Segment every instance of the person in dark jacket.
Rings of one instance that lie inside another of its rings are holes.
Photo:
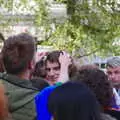
[[[14,36],[10,36],[6,41],[5,39],[4,45],[2,49],[2,53],[4,65],[5,67],[6,73],[0,74],[0,78],[2,79],[2,83],[4,84],[6,92],[6,94],[8,98],[9,111],[11,115],[13,120],[31,120],[35,119],[36,115],[34,107],[34,96],[38,93],[38,89],[33,87],[31,82],[29,81],[31,73],[34,68],[35,64],[35,54],[36,50],[34,38],[30,35],[26,33],[22,33]]]
[[[108,79],[107,75],[102,71],[97,68],[91,66],[85,65],[83,67],[82,65],[80,69],[79,70],[79,71],[75,77],[76,77],[73,81],[78,83],[81,82],[85,83],[94,93],[101,106],[103,112],[108,114],[114,117],[119,120],[120,118],[120,112],[119,108],[116,104],[115,100],[114,99],[113,91],[112,90],[112,86],[109,80]]]
[[[106,119],[102,119],[100,110],[99,105],[94,95],[86,86],[81,83],[75,83],[69,82],[55,88],[50,95],[48,99],[48,109],[49,111],[52,115],[55,120],[104,120]]]

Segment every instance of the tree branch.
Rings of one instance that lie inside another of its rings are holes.
[[[79,58],[91,55],[91,54],[95,53],[101,49],[99,48],[89,53],[87,53],[83,55],[78,57]]]

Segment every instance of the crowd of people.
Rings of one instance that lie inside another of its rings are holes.
[[[0,120],[120,120],[120,57],[113,57],[107,61],[107,71],[106,73],[98,68],[95,64],[85,65],[81,65],[75,62],[74,58],[70,56],[70,54],[62,50],[56,50],[48,52],[42,57],[37,61],[35,56],[36,52],[36,45],[35,38],[27,33],[23,33],[8,37],[8,39],[4,40],[4,44],[0,54],[0,94],[1,92],[0,101]]]

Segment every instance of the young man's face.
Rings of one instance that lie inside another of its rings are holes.
[[[60,67],[58,62],[53,62],[53,63],[49,61],[48,62],[47,60],[46,65],[47,79],[50,84],[55,84],[58,80],[60,73]]]
[[[120,66],[116,67],[109,67],[107,68],[107,72],[109,80],[112,80],[110,81],[114,84],[112,85],[120,85]]]

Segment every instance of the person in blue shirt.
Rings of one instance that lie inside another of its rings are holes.
[[[58,120],[101,120],[99,105],[93,93],[84,85],[80,83],[67,82],[59,86],[51,86],[45,89],[35,97],[36,108],[37,116],[37,120],[49,120],[53,119]]]

